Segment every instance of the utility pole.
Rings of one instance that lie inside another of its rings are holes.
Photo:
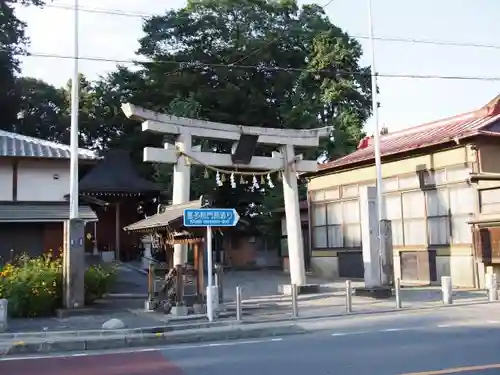
[[[78,0],[74,0],[74,44],[73,73],[71,89],[71,114],[70,137],[70,186],[69,209],[69,219],[65,224],[64,263],[64,304],[65,308],[81,308],[84,304],[84,271],[85,265],[83,241],[84,235],[84,222],[79,219],[79,197],[78,180],[79,144],[78,114],[79,110],[79,5]]]
[[[376,175],[376,188],[377,202],[378,224],[379,252],[379,260],[380,268],[379,272],[380,276],[380,283],[383,279],[382,263],[383,265],[383,249],[385,248],[384,235],[384,227],[383,222],[386,218],[385,205],[383,199],[383,182],[380,143],[379,108],[378,101],[377,73],[376,69],[375,54],[374,29],[373,24],[372,5],[371,0],[367,0],[368,4],[369,42],[370,40],[371,58],[371,77],[372,99],[372,109],[375,129],[374,132],[374,151]]]

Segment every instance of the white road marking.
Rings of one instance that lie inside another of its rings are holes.
[[[384,329],[379,332],[392,332],[407,331],[413,329],[411,328],[387,328],[389,329]]]
[[[361,335],[377,333],[384,333],[397,332],[412,331],[433,328],[432,326],[422,326],[420,327],[408,327],[392,328],[388,328],[370,331],[365,331],[343,332],[336,332],[331,334],[332,337],[340,337],[357,335]],[[435,328],[441,328],[443,329],[447,328],[462,327],[466,327],[471,324],[441,324],[433,327]],[[500,324],[500,321],[488,321],[487,324]],[[477,325],[476,323],[471,325]]]
[[[336,337],[346,336],[355,335],[360,335],[373,333],[378,331],[357,331],[353,332],[340,332],[331,334],[331,336]]]

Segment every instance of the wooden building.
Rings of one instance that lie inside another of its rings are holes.
[[[471,112],[381,136],[383,187],[387,217],[392,223],[395,275],[408,284],[438,283],[441,276],[451,276],[454,285],[470,287],[483,284],[485,266],[500,264],[500,231],[496,228],[500,222],[500,181],[487,176],[500,171],[500,96],[481,108]],[[330,277],[363,278],[359,200],[359,188],[375,185],[374,149],[371,137],[361,141],[358,150],[344,157],[322,165],[317,173],[309,174],[309,199],[311,254],[311,266],[315,273]],[[488,238],[483,234],[488,227]]]
[[[102,160],[87,173],[79,182],[79,191],[83,201],[87,201],[96,213],[98,220],[87,241],[87,251],[114,252],[114,259],[129,260],[137,256],[139,251],[140,238],[122,231],[123,226],[133,223],[144,218],[144,213],[137,209],[139,205],[146,207],[151,206],[153,200],[159,196],[160,188],[155,184],[142,178],[135,170],[128,151],[118,150],[112,150],[104,154]]]

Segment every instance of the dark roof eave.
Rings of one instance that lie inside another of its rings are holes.
[[[131,159],[130,152],[125,150],[109,150],[102,160],[84,176],[79,182],[79,189],[80,193],[95,194],[104,193],[104,195],[115,194],[136,194],[143,193],[150,194],[154,193],[158,194],[162,190],[158,184],[145,179],[139,175],[134,166]]]

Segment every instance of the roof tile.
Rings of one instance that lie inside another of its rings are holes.
[[[70,146],[59,143],[22,135],[15,133],[0,130],[0,157],[16,157],[39,158],[64,159],[70,159]],[[79,149],[79,159],[96,159],[97,157],[96,152],[86,149]]]

